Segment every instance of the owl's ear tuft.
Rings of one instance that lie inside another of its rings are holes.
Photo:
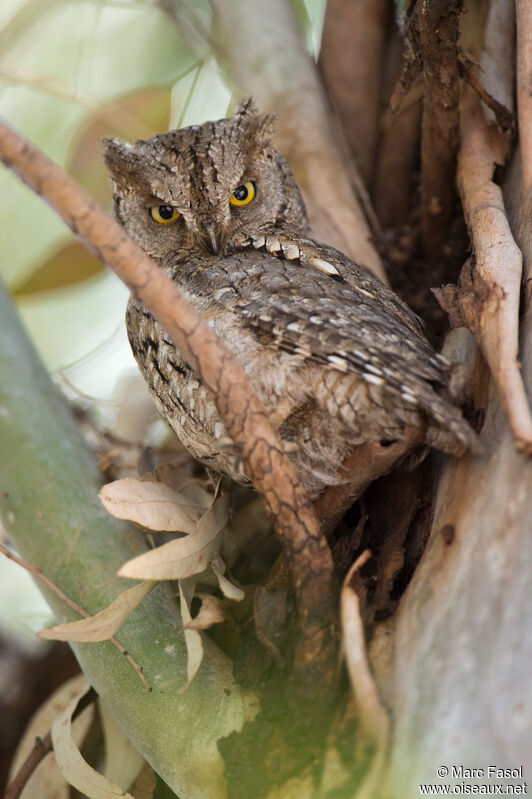
[[[248,97],[240,101],[235,112],[235,116],[244,117],[252,117],[257,115],[258,113],[255,103],[252,97]]]
[[[239,118],[239,122],[245,129],[248,141],[254,141],[258,149],[266,149],[272,145],[272,140],[274,132],[275,115],[271,114],[263,114],[259,113],[252,97],[242,100],[238,107],[235,116]]]
[[[105,163],[109,171],[117,190],[123,187],[125,188],[130,186],[132,177],[138,172],[138,156],[134,149],[133,145],[118,138],[108,137],[104,137],[102,141]]]

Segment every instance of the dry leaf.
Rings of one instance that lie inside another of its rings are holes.
[[[205,630],[216,624],[224,621],[226,617],[226,606],[223,600],[211,594],[203,593],[198,593],[194,596],[201,599],[202,602],[200,610],[196,616],[187,623],[183,625],[183,629],[190,630]]]
[[[219,554],[211,560],[211,566],[216,575],[221,590],[226,597],[235,601],[241,601],[244,599],[245,595],[244,591],[227,579],[224,575],[226,567],[225,563]]]
[[[224,495],[215,500],[201,518],[194,532],[185,537],[175,539],[155,549],[134,558],[127,562],[118,572],[119,576],[141,579],[165,580],[172,579],[183,579],[204,571],[220,547],[223,530],[228,520],[228,496]]]
[[[178,465],[166,462],[161,463],[156,466],[153,473],[153,477],[156,482],[161,483],[171,488],[176,492],[186,494],[189,502],[197,504],[206,508],[212,503],[212,493],[207,490],[197,478],[191,477],[190,470],[184,467],[189,465],[188,460],[185,465],[181,461]],[[189,454],[190,463],[194,464],[196,463]]]
[[[39,638],[51,640],[87,642],[94,642],[107,640],[113,636],[132,612],[156,585],[156,581],[146,580],[121,593],[110,605],[98,614],[69,623],[54,626],[38,633]]]
[[[85,761],[72,737],[71,718],[80,700],[87,692],[90,686],[86,685],[66,707],[53,723],[51,731],[55,757],[62,774],[68,783],[90,799],[117,799],[117,797],[134,798],[128,793],[124,793],[121,788],[96,771]]]
[[[180,609],[184,630],[185,641],[187,650],[187,682],[180,690],[180,694],[188,688],[195,676],[202,662],[204,653],[203,644],[200,633],[197,630],[191,629],[188,626],[192,620],[190,612],[190,605],[194,595],[195,583],[189,579],[179,580]]]
[[[18,745],[10,770],[9,783],[17,773],[34,746],[37,737],[42,739],[50,730],[52,723],[74,697],[78,697],[81,690],[87,691],[90,686],[84,674],[78,674],[60,686],[36,712],[29,723]],[[56,799],[70,799],[70,787],[59,770],[52,750],[30,776],[21,794],[19,799],[33,799],[50,796]],[[95,710],[94,705],[89,705],[76,719],[73,724],[73,736],[78,747],[82,745],[93,722]]]
[[[101,502],[109,513],[118,518],[130,520],[149,530],[157,531],[193,533],[206,508],[191,501],[186,496],[159,482],[128,477],[103,486],[99,494]]]

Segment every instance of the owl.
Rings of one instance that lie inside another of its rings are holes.
[[[312,497],[340,481],[339,467],[357,445],[370,441],[385,443],[402,439],[407,425],[424,429],[424,445],[456,455],[477,447],[476,436],[448,396],[450,364],[427,343],[420,320],[399,297],[363,268],[335,249],[312,239],[303,198],[286,161],[273,145],[273,117],[259,114],[249,99],[230,118],[172,131],[130,144],[115,138],[104,139],[105,160],[112,179],[115,216],[128,233],[160,266],[229,349],[248,376],[284,446]],[[238,450],[228,437],[213,399],[167,334],[137,298],[130,297],[126,320],[130,345],[160,413],[197,460],[240,483],[249,484]]]

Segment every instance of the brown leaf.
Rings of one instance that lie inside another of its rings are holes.
[[[223,530],[228,520],[228,496],[224,495],[215,500],[210,508],[205,512],[193,533],[185,537],[175,539],[153,550],[147,552],[128,561],[118,572],[119,576],[141,579],[154,579],[158,580],[175,579],[183,579],[204,571],[220,546]]]
[[[149,530],[172,532],[178,531],[188,533],[194,532],[205,508],[193,503],[184,495],[177,492],[161,483],[133,478],[125,478],[105,485],[100,492],[100,499],[105,508],[116,517],[130,520]]]
[[[104,265],[81,244],[76,241],[62,246],[50,257],[44,261],[41,265],[36,267],[28,278],[13,291],[14,295],[18,297],[29,296],[45,291],[53,290],[79,284],[105,271]]]
[[[90,688],[87,683],[87,687],[78,694],[58,717],[52,726],[52,739],[56,761],[65,779],[89,799],[115,799],[119,797],[134,798],[128,793],[124,793],[120,787],[109,780],[90,766],[83,758],[72,736],[72,716],[80,700]]]
[[[221,556],[217,553],[216,557],[211,560],[211,566],[217,578],[221,590],[226,597],[235,601],[240,601],[244,599],[245,595],[244,591],[233,583],[227,578],[224,575],[226,569],[226,565]]]
[[[200,634],[197,630],[190,627],[192,619],[190,612],[190,606],[194,595],[195,583],[189,579],[179,580],[180,607],[187,652],[187,683],[180,689],[180,693],[184,692],[188,688],[198,671],[202,662],[204,654],[203,642]]]
[[[205,630],[216,624],[224,621],[226,617],[226,603],[217,597],[210,594],[200,592],[194,595],[202,600],[201,608],[197,615],[184,625],[183,623],[183,629],[188,630]]]
[[[91,642],[103,641],[112,638],[132,612],[156,585],[156,581],[146,580],[121,593],[110,605],[98,614],[69,623],[57,625],[39,632],[38,637],[48,640]]]

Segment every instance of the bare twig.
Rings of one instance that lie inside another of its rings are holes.
[[[18,799],[31,776],[39,764],[53,748],[51,731],[49,731],[44,738],[36,737],[34,745],[15,776],[9,785],[3,799]],[[93,703],[96,699],[98,694],[91,687],[86,694],[81,698],[72,716],[72,720],[79,716],[88,705]]]
[[[80,615],[87,619],[90,615],[83,608],[73,601],[65,594],[36,567],[27,563],[18,557],[4,546],[0,544],[0,552],[30,573],[61,599],[61,601]],[[147,691],[151,692],[152,689],[143,672],[142,668],[116,639],[113,637],[108,639],[120,652],[133,667],[137,673]]]
[[[447,235],[452,215],[455,193],[454,182],[459,136],[459,79],[457,63],[457,46],[459,31],[459,16],[462,9],[462,0],[418,0],[416,8],[420,50],[425,80],[425,94],[422,127],[421,157],[422,165],[421,199],[423,243],[427,254],[433,254],[441,248]]]
[[[532,418],[517,359],[518,345],[519,304],[522,267],[522,255],[513,238],[505,210],[501,188],[492,181],[495,165],[504,163],[507,150],[507,141],[496,129],[488,125],[482,113],[478,97],[469,88],[465,94],[462,114],[463,130],[458,165],[458,183],[466,220],[469,228],[474,252],[474,259],[470,259],[462,270],[457,288],[445,287],[442,296],[444,308],[455,314],[454,324],[464,323],[471,330],[484,354],[497,384],[500,398],[513,434],[516,448],[528,456],[532,456]]]
[[[350,0],[329,0],[326,9],[319,64],[328,94],[337,112],[347,144],[354,155],[363,180],[368,187],[372,178],[374,158],[377,140],[380,99],[381,64],[391,9],[390,0],[364,0],[354,3]]]
[[[346,512],[374,480],[390,471],[397,461],[418,444],[422,443],[424,432],[421,428],[408,427],[405,431],[404,438],[385,447],[378,442],[367,442],[355,448],[351,455],[345,460],[339,472],[346,482],[328,487],[315,503],[315,508],[322,523],[322,527],[325,533],[331,532],[336,526]]]
[[[512,139],[515,129],[515,123],[514,116],[510,109],[500,102],[491,94],[487,90],[481,81],[477,73],[477,66],[466,54],[462,52],[459,58],[458,65],[460,74],[469,84],[475,91],[484,104],[492,111],[497,122],[502,131]]]
[[[48,732],[44,738],[36,737],[33,747],[19,770],[9,785],[3,799],[17,799],[25,788],[26,784],[41,761],[45,758],[47,754],[53,750],[51,732]]]
[[[219,413],[233,441],[241,448],[243,463],[276,523],[276,528],[290,563],[302,629],[295,657],[296,670],[308,674],[308,684],[332,679],[331,669],[336,650],[336,623],[334,609],[334,580],[332,556],[312,506],[294,468],[269,423],[264,407],[252,389],[247,377],[218,338],[183,297],[178,288],[125,233],[64,171],[6,125],[0,123],[0,158],[60,214],[69,227],[124,281],[167,330],[205,386],[213,393]]]

